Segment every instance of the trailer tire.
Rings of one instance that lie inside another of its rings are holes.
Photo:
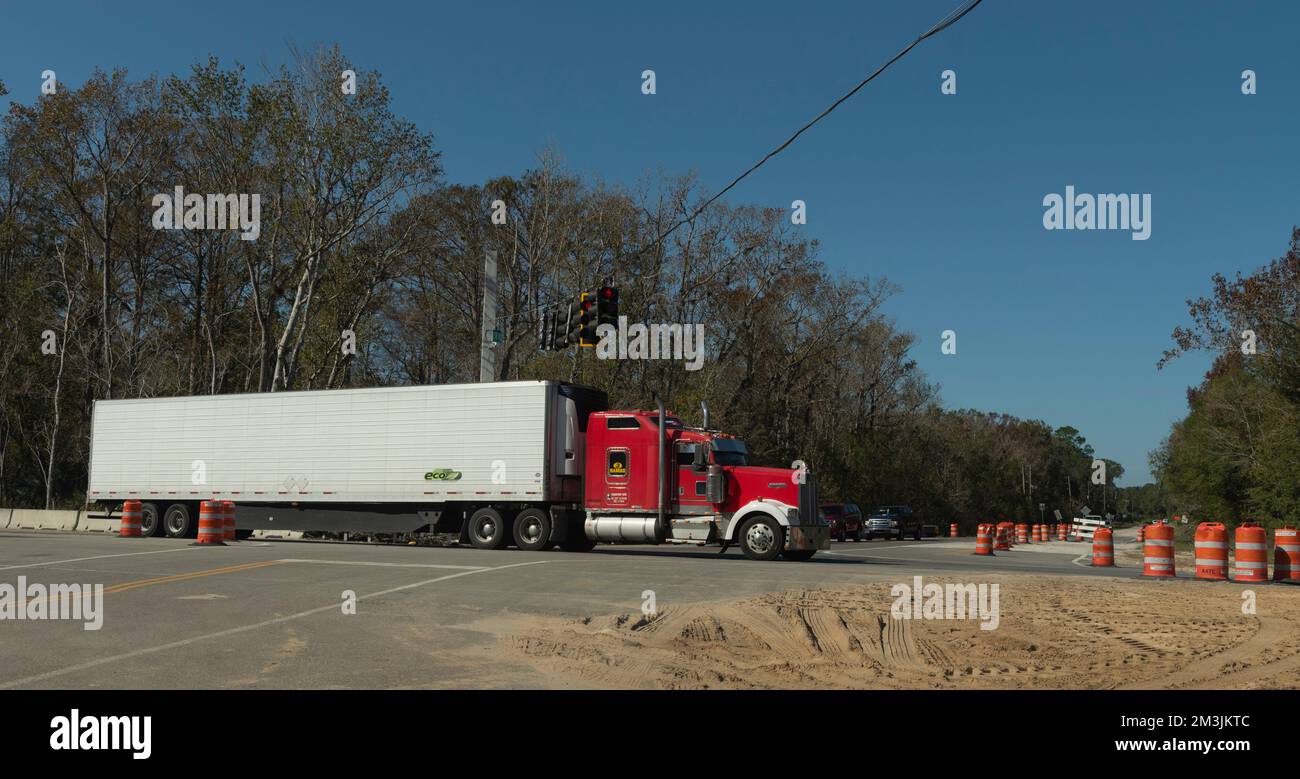
[[[474,512],[471,516],[468,525],[468,532],[470,543],[477,548],[495,550],[504,548],[508,543],[510,535],[507,525],[500,512],[493,507],[483,507]]]
[[[191,514],[190,507],[184,503],[174,503],[167,508],[162,519],[162,528],[168,538],[182,538],[197,537],[197,523]]]
[[[749,560],[770,561],[780,555],[784,547],[784,529],[773,518],[760,514],[744,522],[738,532],[738,541],[742,552]]]
[[[141,537],[154,537],[162,535],[162,528],[161,513],[156,503],[150,502],[145,502],[141,504]]]
[[[554,544],[551,540],[552,532],[552,523],[548,512],[538,508],[528,508],[519,512],[513,523],[513,536],[515,544],[520,550],[531,551],[542,551],[550,548]]]

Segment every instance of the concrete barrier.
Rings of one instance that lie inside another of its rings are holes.
[[[92,532],[111,533],[115,534],[119,532],[121,519],[120,514],[115,514],[111,518],[101,515],[92,514],[82,511],[76,529],[80,532]]]
[[[4,508],[0,508],[0,529],[5,529],[9,527],[12,514],[12,509]]]
[[[13,509],[9,527],[14,529],[75,530],[80,512],[75,510],[53,510]]]
[[[259,539],[301,539],[303,536],[303,531],[269,530],[254,530],[251,537]]]

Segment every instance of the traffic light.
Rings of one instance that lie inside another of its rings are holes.
[[[547,351],[555,348],[553,341],[555,333],[554,322],[554,314],[549,311],[545,311],[539,321],[538,340],[538,350]]]
[[[599,340],[597,329],[602,323],[617,327],[618,317],[618,289],[607,284],[598,289],[597,293],[583,292],[562,312],[544,314],[541,321],[539,335],[539,347],[544,350],[561,350],[571,345],[594,347]]]
[[[562,340],[561,347],[580,344],[586,310],[584,306],[586,293],[581,293],[578,300],[571,303],[569,307],[565,321],[565,334]]]
[[[617,288],[606,284],[597,291],[597,326],[607,324],[617,328],[619,315],[619,293]]]
[[[595,296],[587,292],[582,292],[577,305],[577,318],[578,322],[576,344],[585,347],[592,347],[596,345],[598,339],[595,332],[597,327],[596,304]]]

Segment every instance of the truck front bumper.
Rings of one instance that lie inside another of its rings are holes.
[[[785,549],[790,551],[803,550],[819,550],[829,548],[830,536],[830,527],[826,525],[817,525],[815,526],[791,526],[787,528]]]

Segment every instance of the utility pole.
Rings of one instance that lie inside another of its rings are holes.
[[[498,288],[496,251],[489,250],[485,253],[484,274],[484,290],[482,308],[482,323],[480,359],[480,382],[492,382],[496,381],[495,370],[495,334],[497,323],[497,304]]]

